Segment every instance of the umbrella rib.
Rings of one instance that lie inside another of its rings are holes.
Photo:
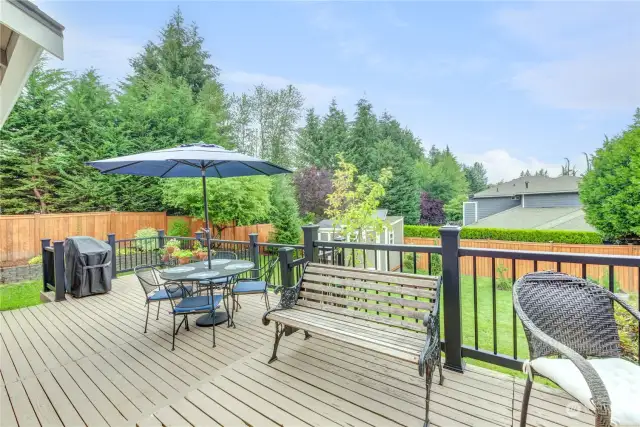
[[[240,163],[250,168],[259,172],[264,175],[269,175],[263,171],[260,170],[242,161],[238,163]]]
[[[218,175],[219,178],[222,178],[222,176],[219,171],[216,164],[214,162],[213,167]]]
[[[164,178],[169,172],[179,164],[178,162],[175,162],[174,165],[173,165],[164,173],[160,176],[160,178]]]
[[[103,174],[109,173],[129,166],[131,166],[140,163],[142,163],[142,161],[138,161],[134,162],[128,163],[127,164],[113,168],[102,171],[100,171],[102,175]]]

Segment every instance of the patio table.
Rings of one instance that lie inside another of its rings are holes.
[[[201,286],[209,286],[223,289],[223,293],[230,281],[231,277],[239,275],[252,270],[255,266],[254,262],[243,260],[221,259],[211,259],[211,269],[208,268],[207,261],[196,262],[178,266],[167,269],[161,271],[160,276],[163,280],[167,280],[183,282],[187,281],[198,282],[214,279],[227,278],[224,283],[210,284]],[[217,325],[224,323],[228,320],[228,308],[225,303],[226,310],[223,312],[216,311],[213,316],[209,314],[205,314],[197,319],[196,325],[201,327]]]

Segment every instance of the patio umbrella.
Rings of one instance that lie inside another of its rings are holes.
[[[210,235],[206,181],[207,177],[223,178],[260,175],[272,175],[286,173],[291,173],[291,171],[266,161],[233,151],[227,150],[218,145],[201,143],[187,144],[172,148],[90,162],[85,163],[96,168],[103,174],[123,174],[167,178],[190,177],[202,177],[203,188],[205,225],[204,230],[207,244],[208,260],[211,261]],[[208,265],[211,270],[211,262]]]

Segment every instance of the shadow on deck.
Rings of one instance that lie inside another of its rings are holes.
[[[149,319],[149,333],[143,334],[145,312],[140,287],[132,275],[113,281],[113,289],[110,294],[41,305],[2,313],[0,321],[0,370],[2,374],[0,409],[0,426],[138,425],[142,426],[269,425],[421,425],[424,413],[424,384],[415,366],[353,346],[316,336],[304,342],[302,332],[282,339],[277,361],[268,366],[274,326],[266,327],[259,322],[265,307],[259,296],[242,297],[243,308],[236,316],[237,329],[217,328],[217,348],[211,348],[211,331],[193,326],[189,332],[181,331],[176,340],[176,350],[171,352],[171,317],[168,313],[169,303],[164,303],[159,320]],[[431,401],[431,425],[518,425],[523,380],[470,365],[464,375],[445,371],[445,384],[439,387],[435,378]],[[559,389],[536,385],[531,398],[528,421],[532,425],[593,425],[593,416]]]

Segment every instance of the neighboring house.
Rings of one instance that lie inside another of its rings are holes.
[[[2,127],[22,91],[31,72],[45,50],[59,59],[63,59],[63,26],[44,13],[34,4],[25,0],[0,0],[0,128]]]
[[[596,230],[586,222],[578,192],[580,177],[564,176],[555,178],[535,176],[527,176],[497,185],[474,195],[469,202],[465,202],[463,206],[463,226],[498,228],[527,229],[545,229],[591,231]]]
[[[388,216],[388,209],[378,209],[375,215],[385,221],[383,232],[376,234],[375,239],[371,238],[369,243],[388,244],[404,244],[404,217],[398,216]],[[358,254],[359,260],[358,264],[366,264],[366,268],[377,269],[383,271],[393,271],[400,267],[400,252],[375,251],[366,251],[366,258],[363,258],[361,254]],[[339,225],[335,224],[334,221],[325,219],[318,223],[319,229],[319,239],[322,241],[332,241],[334,238],[334,233],[339,229]],[[347,257],[351,256],[351,251],[347,250]]]

